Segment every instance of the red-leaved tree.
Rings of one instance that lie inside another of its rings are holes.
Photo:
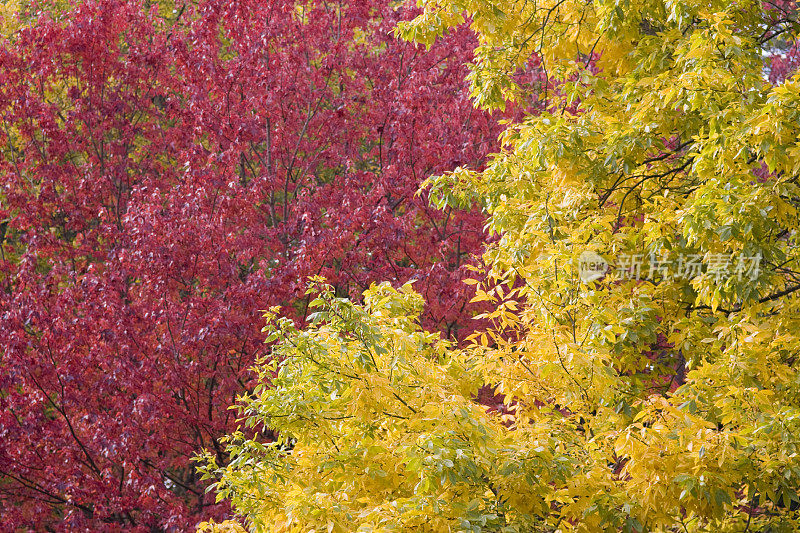
[[[301,321],[306,313],[305,285],[308,275],[323,274],[343,295],[357,296],[372,280],[417,280],[415,287],[427,296],[426,325],[456,338],[470,325],[465,265],[483,241],[482,218],[474,212],[435,212],[416,191],[423,178],[462,165],[478,167],[501,131],[495,120],[472,107],[463,69],[474,45],[469,31],[458,31],[428,51],[395,40],[389,30],[410,12],[390,1],[203,0],[184,4],[92,0],[27,6],[22,28],[0,45],[0,468],[0,530],[187,530],[201,518],[222,517],[228,509],[214,504],[197,477],[190,457],[203,447],[223,454],[218,438],[233,429],[233,413],[226,409],[248,385],[248,367],[263,348],[259,310],[276,304]]]

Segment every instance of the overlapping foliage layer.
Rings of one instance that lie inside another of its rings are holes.
[[[270,327],[278,359],[261,364],[262,389],[238,403],[246,425],[280,429],[277,446],[234,434],[229,447],[235,461],[217,470],[210,457],[208,473],[221,476],[218,489],[255,529],[282,531],[796,531],[800,526],[800,429],[798,209],[800,202],[800,77],[791,71],[799,27],[795,3],[751,1],[479,1],[423,0],[424,13],[401,27],[400,35],[429,44],[466,20],[480,37],[470,78],[478,106],[495,108],[530,95],[518,88],[519,69],[536,56],[547,78],[538,96],[545,109],[508,127],[503,149],[483,172],[459,170],[431,181],[432,197],[439,207],[481,202],[499,239],[485,255],[490,268],[475,297],[491,304],[490,327],[474,336],[471,347],[459,351],[423,332],[414,320],[421,301],[406,290],[370,289],[364,307],[333,298],[329,289],[321,290],[319,321],[300,332],[285,322]],[[471,401],[478,385],[493,382],[505,396],[508,414],[485,412]]]
[[[475,37],[461,29],[429,50],[394,39],[391,28],[414,13],[391,2],[198,1],[194,2],[80,1],[3,3],[0,54],[0,505],[0,530],[186,530],[202,517],[223,515],[228,507],[206,494],[189,458],[204,446],[226,461],[218,438],[236,427],[228,405],[249,386],[249,368],[264,349],[258,310],[280,304],[283,314],[302,320],[307,311],[306,277],[322,273],[341,295],[357,296],[374,280],[417,280],[416,288],[431,295],[422,320],[455,339],[469,326],[464,266],[482,245],[484,220],[478,212],[433,209],[416,192],[422,179],[462,165],[478,166],[501,132],[495,120],[470,106],[465,64],[471,57]]]

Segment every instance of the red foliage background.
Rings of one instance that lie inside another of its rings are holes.
[[[228,510],[206,495],[189,459],[202,447],[223,453],[217,438],[234,428],[229,406],[248,383],[248,366],[263,347],[259,309],[281,304],[288,315],[303,319],[305,279],[317,273],[327,277],[341,295],[357,296],[373,280],[417,280],[416,287],[429,301],[424,324],[456,338],[469,322],[464,263],[481,247],[483,219],[475,212],[435,212],[416,191],[424,177],[463,165],[476,167],[494,146],[500,128],[494,119],[473,109],[464,77],[474,42],[467,30],[454,33],[428,51],[395,40],[389,29],[411,13],[389,1],[311,2],[301,10],[288,0],[199,1],[160,15],[156,4],[114,0],[73,2],[68,8],[46,5],[0,48],[0,267],[0,530],[187,530],[202,518],[223,516]]]

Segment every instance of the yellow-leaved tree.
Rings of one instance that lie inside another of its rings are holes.
[[[278,430],[275,445],[241,433],[229,437],[230,463],[218,465],[207,455],[204,472],[218,478],[218,496],[229,499],[248,527],[261,531],[685,531],[797,531],[800,527],[800,275],[797,208],[800,203],[800,76],[770,77],[769,57],[797,40],[799,29],[794,2],[662,0],[421,0],[424,13],[398,30],[402,37],[428,44],[456,25],[467,22],[479,36],[471,77],[476,105],[497,109],[511,99],[539,110],[508,126],[503,147],[482,173],[462,169],[430,182],[432,200],[442,206],[481,203],[498,238],[489,248],[475,298],[493,303],[488,326],[460,350],[419,329],[414,318],[423,302],[407,288],[373,287],[361,305],[337,299],[319,282],[313,287],[319,312],[313,324],[301,332],[285,321],[270,322],[272,357],[258,365],[262,385],[238,403],[244,426]],[[497,386],[513,415],[502,416],[477,406],[472,398],[483,382]],[[533,63],[540,70],[541,88],[534,96],[517,84]]]

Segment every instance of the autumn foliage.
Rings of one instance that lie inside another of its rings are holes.
[[[82,531],[318,531],[732,533],[800,530],[800,240],[800,76],[798,7],[789,0],[420,0],[415,7],[392,1],[199,0],[195,3],[51,0],[4,2],[0,17],[0,529]]]
[[[310,287],[315,313],[305,326],[268,312],[266,333],[273,352],[258,360],[259,386],[236,401],[242,429],[225,439],[230,461],[221,465],[209,449],[202,464],[220,497],[231,501],[242,525],[204,523],[200,531],[253,531],[585,533],[710,533],[795,532],[800,530],[800,250],[800,75],[796,70],[800,21],[796,2],[704,0],[421,0],[422,14],[399,27],[399,36],[431,45],[466,22],[479,37],[469,77],[476,105],[501,110],[509,100],[525,102],[532,95],[519,85],[521,71],[535,59],[543,76],[535,112],[509,122],[502,146],[481,171],[463,167],[426,181],[431,200],[440,207],[483,205],[495,240],[486,247],[486,269],[475,273],[475,300],[487,306],[483,324],[460,346],[422,328],[418,319],[425,300],[408,286],[374,285],[359,303],[343,298],[319,279]],[[486,382],[496,385],[506,409],[476,405],[475,395]],[[278,442],[269,442],[252,428],[278,429]]]
[[[282,314],[302,321],[307,314],[306,277],[322,274],[341,296],[358,297],[373,280],[415,281],[415,289],[428,296],[422,323],[454,339],[462,337],[469,315],[465,265],[484,242],[482,214],[468,210],[435,210],[416,191],[423,178],[464,165],[478,168],[500,132],[495,119],[471,107],[465,65],[473,53],[474,35],[460,28],[429,49],[396,40],[390,29],[415,13],[387,1],[314,2],[205,0],[192,3],[93,2],[21,3],[17,14],[7,14],[0,56],[0,441],[0,529],[111,530],[187,530],[201,518],[225,516],[228,504],[214,504],[189,459],[204,447],[226,462],[219,437],[235,428],[230,403],[250,386],[248,369],[264,348],[258,310],[280,305]]]

